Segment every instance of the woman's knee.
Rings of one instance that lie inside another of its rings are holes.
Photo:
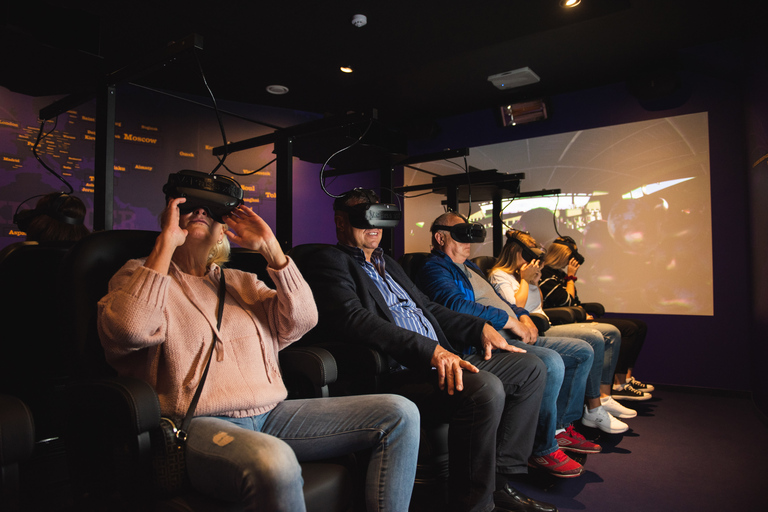
[[[230,424],[214,432],[207,428],[190,431],[190,445],[188,451],[188,471],[192,482],[204,492],[233,501],[255,502],[255,500],[269,503],[285,495],[300,493],[303,483],[300,466],[292,449],[283,441],[273,436],[241,428]],[[192,434],[205,435],[205,439],[192,440]]]

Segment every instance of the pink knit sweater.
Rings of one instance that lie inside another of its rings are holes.
[[[227,292],[220,333],[216,331],[217,294],[221,269],[215,264],[205,277],[197,277],[181,272],[173,263],[168,276],[143,267],[144,259],[128,261],[109,282],[109,292],[99,303],[98,329],[108,362],[122,375],[140,378],[152,385],[158,394],[163,414],[177,419],[184,416],[201,377],[215,332],[217,341],[212,362],[195,415],[215,415],[237,417],[257,415],[272,409],[287,396],[278,365],[277,352],[298,339],[317,323],[317,310],[309,287],[292,261],[281,270],[267,269],[278,291],[271,290],[253,274],[226,269]]]

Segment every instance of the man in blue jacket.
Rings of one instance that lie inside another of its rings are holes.
[[[578,476],[584,471],[580,464],[569,457],[560,449],[560,445],[578,448],[579,452],[596,453],[601,450],[600,446],[588,441],[570,427],[572,422],[581,418],[587,376],[592,365],[594,351],[587,342],[578,339],[540,336],[527,311],[502,299],[486,279],[482,271],[469,259],[471,241],[482,241],[471,237],[472,226],[463,216],[450,212],[439,216],[432,225],[432,237],[433,251],[419,271],[417,285],[433,300],[457,312],[473,315],[489,322],[510,344],[524,348],[541,359],[547,367],[547,383],[542,401],[533,452],[528,465],[541,468],[556,476],[566,478]]]

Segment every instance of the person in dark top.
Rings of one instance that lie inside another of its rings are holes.
[[[547,245],[543,261],[542,276],[539,284],[543,297],[544,308],[566,306],[581,307],[575,284],[578,279],[576,275],[581,264],[572,256],[579,251],[576,244],[570,237],[561,237]],[[618,328],[621,334],[621,344],[611,396],[617,400],[643,401],[651,398],[651,393],[654,389],[652,385],[643,383],[632,376],[632,371],[644,343],[647,333],[647,325],[643,320],[624,318],[611,318],[601,317],[599,322],[613,325]],[[587,312],[587,320],[592,321],[593,317]]]

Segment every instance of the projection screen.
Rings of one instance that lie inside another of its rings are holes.
[[[581,301],[603,303],[608,312],[651,314],[713,315],[711,217],[708,119],[706,112],[611,126],[471,148],[466,163],[475,169],[526,174],[520,188],[522,192],[559,189],[561,194],[535,197],[509,197],[503,201],[502,220],[507,227],[528,231],[544,247],[559,234],[573,236],[586,260],[579,270],[577,288]],[[444,195],[408,193],[405,200],[405,253],[430,251],[430,223],[444,211]],[[433,175],[464,173],[465,165],[462,158],[449,161],[432,162],[405,169],[405,186],[430,183]],[[459,204],[461,214],[471,213],[472,222],[482,222],[490,232],[493,222],[490,203],[475,202]],[[471,257],[493,254],[490,235],[484,244],[474,244]]]

